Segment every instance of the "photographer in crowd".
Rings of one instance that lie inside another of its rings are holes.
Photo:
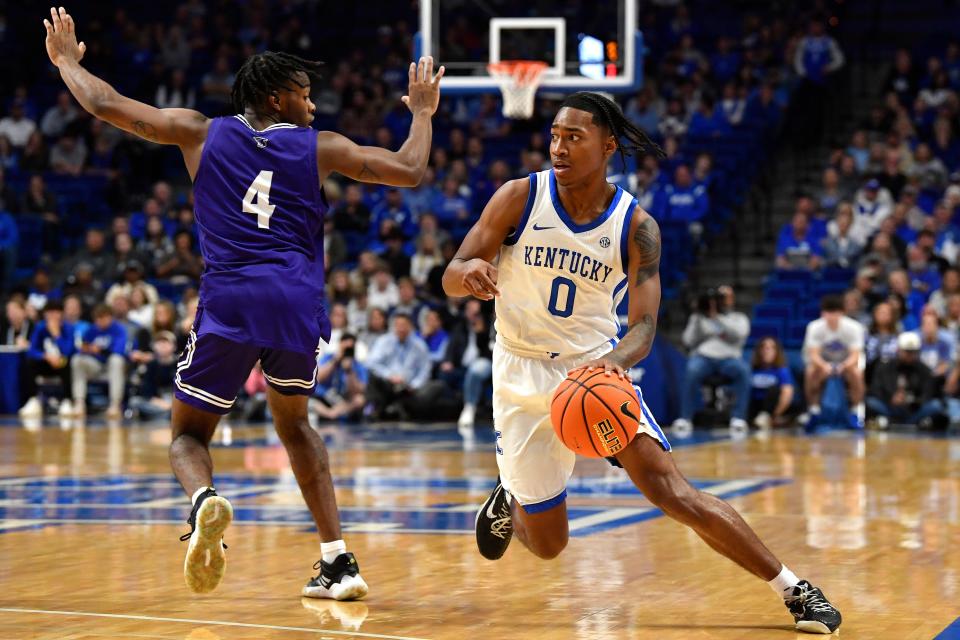
[[[692,426],[692,419],[701,398],[701,387],[706,379],[715,375],[722,375],[736,396],[730,420],[731,429],[743,430],[747,428],[746,420],[750,397],[750,368],[743,358],[743,348],[750,331],[750,321],[746,315],[735,310],[735,295],[731,286],[722,286],[715,290],[710,290],[698,299],[697,309],[690,317],[682,337],[684,345],[690,350],[681,396],[681,415],[672,425],[679,432],[688,431]]]
[[[336,420],[342,418],[352,421],[360,420],[366,401],[366,388],[368,377],[367,369],[355,358],[356,337],[350,333],[342,333],[336,354],[329,353],[320,356],[316,377],[318,384],[314,393],[317,398],[316,402],[311,401],[311,407],[320,418],[326,420]]]

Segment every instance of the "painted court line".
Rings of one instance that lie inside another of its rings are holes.
[[[224,621],[191,619],[134,615],[52,610],[43,610],[12,608],[0,608],[0,612],[50,615],[91,617],[180,623],[213,625],[231,627],[261,629],[283,631],[291,631],[321,635],[331,635],[349,637],[369,638],[381,640],[426,640],[421,638],[360,632],[339,631],[309,628]]]
[[[935,637],[934,640],[960,640],[960,618],[958,618]]]

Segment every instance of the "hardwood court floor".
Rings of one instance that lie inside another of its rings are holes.
[[[233,501],[238,520],[228,532],[228,570],[222,586],[211,596],[191,596],[181,576],[188,505],[168,471],[166,427],[90,425],[63,430],[53,423],[31,431],[13,424],[0,427],[0,639],[158,638],[190,640],[347,638],[490,639],[652,638],[670,640],[812,637],[794,633],[791,618],[766,585],[712,552],[692,533],[658,514],[630,488],[621,471],[583,459],[569,488],[573,537],[566,552],[550,563],[537,560],[515,542],[501,562],[487,562],[476,553],[471,530],[475,508],[486,497],[496,473],[491,443],[465,452],[453,430],[421,432],[327,430],[347,542],[357,556],[372,593],[362,604],[301,600],[299,591],[320,551],[282,450],[266,426],[235,428],[214,452],[220,491]],[[872,434],[810,438],[781,435],[735,442],[726,439],[675,448],[680,467],[703,487],[728,498],[793,571],[821,586],[843,613],[842,639],[931,639],[960,616],[960,441]]]

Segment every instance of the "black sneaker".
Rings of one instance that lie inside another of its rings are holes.
[[[842,620],[840,612],[828,601],[820,589],[815,587],[805,580],[801,580],[794,588],[792,595],[785,598],[785,605],[794,616],[797,629],[808,633],[831,634],[840,626]]]
[[[511,541],[513,529],[511,512],[507,494],[498,477],[496,486],[488,499],[477,513],[475,523],[476,537],[478,548],[482,556],[489,560],[496,560],[502,557]]]
[[[302,596],[314,598],[328,598],[336,600],[354,600],[362,598],[368,593],[368,586],[359,574],[359,568],[353,553],[346,552],[341,554],[331,563],[326,563],[322,559],[314,565],[313,569],[319,569],[320,573],[306,584],[302,591]]]
[[[196,593],[206,593],[215,589],[219,584],[225,572],[225,546],[222,541],[223,533],[232,521],[233,513],[232,507],[226,499],[217,495],[216,490],[208,489],[197,498],[187,522],[191,527],[191,532],[181,536],[180,541],[190,541],[184,563],[184,576],[187,586]]]

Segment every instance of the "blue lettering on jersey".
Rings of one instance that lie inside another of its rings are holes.
[[[528,266],[537,267],[558,271],[565,271],[591,281],[605,283],[614,269],[595,259],[585,254],[564,248],[524,245],[524,264]]]

